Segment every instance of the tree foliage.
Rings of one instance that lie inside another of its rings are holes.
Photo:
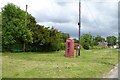
[[[102,37],[98,35],[98,37],[97,35],[94,39],[94,45],[98,45],[100,41],[101,42],[106,40]]]
[[[20,44],[22,47],[23,51],[55,51],[60,49],[61,48],[61,44],[65,42],[65,39],[69,37],[69,34],[63,33],[64,32],[59,32],[59,31],[52,27],[53,28],[46,27],[42,25],[37,24],[37,23],[34,17],[30,14],[25,12],[15,5],[11,3],[10,3],[6,5],[5,5],[2,10],[2,20],[3,26],[2,24],[3,30],[2,40],[3,42],[3,49],[10,51],[11,51],[12,47],[14,49],[17,45],[19,50],[20,48]]]
[[[93,36],[90,34],[83,34],[80,38],[80,42],[84,49],[88,49],[87,50],[91,47],[93,47],[94,43],[93,40]]]
[[[60,35],[63,42],[66,42],[66,39],[70,37],[70,35],[66,33],[60,32],[58,33],[62,33]]]
[[[0,11],[0,27],[2,24],[2,13]]]
[[[2,31],[2,13],[0,11],[0,31]]]
[[[111,46],[116,45],[117,38],[114,36],[110,36],[106,37],[108,44],[108,46]]]
[[[120,49],[120,32],[118,35],[118,45]]]
[[[53,27],[46,27],[43,25],[38,25],[35,19],[31,14],[27,13],[19,8],[19,7],[11,3],[9,3],[3,7],[2,10],[2,21],[0,20],[2,24],[2,46],[5,51],[11,51],[13,49],[22,49],[22,51],[55,51],[66,48],[65,47],[65,45],[66,39],[70,37],[71,36],[67,33],[64,33],[60,31],[59,31]],[[84,49],[89,49],[95,45],[98,45],[98,42],[100,42],[104,40],[106,40],[100,36],[93,37],[91,34],[83,34],[80,38],[80,42]],[[108,36],[107,39],[108,45],[115,45],[116,43],[117,38],[114,36]],[[79,41],[75,39],[75,43],[77,43]],[[119,41],[118,44],[120,43]],[[1,18],[1,14],[0,16]]]
[[[5,5],[2,10],[2,23],[3,23],[2,27],[3,37],[2,35],[3,43],[3,47],[5,46],[7,48],[10,46],[8,45],[12,45],[17,43],[18,41],[22,43],[32,42],[32,33],[27,28],[25,25],[25,12],[15,5],[11,3],[10,3],[6,5]]]

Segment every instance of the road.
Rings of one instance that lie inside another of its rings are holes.
[[[104,77],[102,78],[118,78],[118,65],[113,69]]]
[[[113,69],[115,70],[113,71],[109,74],[108,78],[118,78],[118,68],[115,68],[117,69]]]

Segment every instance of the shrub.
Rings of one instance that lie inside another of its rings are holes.
[[[90,49],[88,44],[86,43],[84,43],[83,46],[84,49],[89,50]]]
[[[61,43],[60,48],[60,50],[65,50],[66,43]]]

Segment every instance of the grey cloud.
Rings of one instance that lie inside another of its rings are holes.
[[[71,19],[66,15],[62,15],[62,11],[60,16],[60,14],[55,14],[55,15],[52,13],[48,13],[47,11],[43,12],[45,13],[39,12],[38,13],[36,16],[37,23],[38,22],[50,22],[61,23],[65,23],[70,22]],[[55,13],[55,12],[54,11],[54,13]],[[38,16],[39,16],[39,17],[38,18]]]
[[[58,29],[58,30],[63,32],[68,33],[72,36],[71,37],[77,38],[78,34],[78,25],[77,24],[69,23],[55,23],[57,24],[52,23],[52,24],[54,27],[54,28]]]
[[[93,18],[91,21],[86,14],[85,16],[83,12],[82,15],[83,13],[82,17],[81,34],[81,35],[85,33],[90,33],[95,36],[98,35],[102,36],[103,37],[110,36],[108,35],[113,35],[117,36],[117,16],[116,12],[117,14],[117,9],[114,8],[116,7],[112,7],[106,6],[110,3],[105,3],[103,2],[99,3],[93,2],[95,3],[88,3],[91,5],[88,5],[89,8],[94,7],[95,11],[91,13],[97,12],[101,14],[99,15],[94,16],[93,14],[90,14],[90,12],[88,13],[92,16],[93,15],[94,17]],[[60,10],[60,13],[57,13],[56,10],[53,10],[53,13],[50,13],[46,11],[43,11],[43,14],[40,10],[36,16],[37,20],[37,22],[52,22],[52,25],[50,26],[54,26],[60,31],[64,31],[62,32],[68,33],[72,36],[70,37],[76,37],[77,39],[78,35],[78,24],[77,26],[78,19],[78,15],[70,9],[68,5],[66,5],[70,3],[65,0],[64,0],[60,2],[56,2],[56,4],[62,8],[62,10],[60,9],[58,7],[58,10]],[[114,4],[110,4],[111,5],[116,5]]]
[[[71,3],[74,2],[78,2],[80,0],[53,0],[57,3],[62,2],[66,3],[71,2]],[[81,0],[81,1],[82,1],[83,0]]]
[[[60,31],[67,33],[68,33],[72,36],[70,37],[78,37],[78,24],[77,26],[78,20],[78,13],[73,10],[78,7],[76,3],[78,3],[79,0],[69,0],[71,1],[65,0],[54,0],[53,4],[49,4],[49,8],[48,6],[44,4],[42,9],[40,8],[39,10],[39,6],[38,4],[36,5],[29,5],[33,8],[28,10],[36,19],[38,23],[44,25],[49,26],[53,26]],[[100,35],[104,37],[108,36],[109,35],[115,35],[116,37],[117,33],[118,25],[117,20],[118,16],[117,15],[117,3],[107,2],[106,2],[99,0],[92,0],[88,1],[86,0],[88,7],[94,12],[90,12],[90,10],[86,11],[87,12],[92,16],[92,15],[94,16],[91,20],[88,15],[84,13],[84,10],[82,13],[81,18],[82,22],[81,29],[81,36],[84,33],[89,33],[89,32],[94,35]],[[74,6],[69,5],[69,3],[73,3],[75,2]],[[100,13],[97,15],[91,14],[95,12]],[[81,1],[84,2],[84,0]],[[74,7],[76,7],[75,8],[71,8]],[[38,7],[35,7],[36,6],[38,6]],[[85,7],[87,6],[82,6]],[[54,3],[54,7],[53,5]],[[91,2],[92,1],[94,2]],[[100,2],[97,2],[98,1]]]
[[[89,6],[87,7],[91,7],[91,6],[92,5],[93,8],[94,6],[95,8],[95,10],[94,11],[97,11],[101,14],[96,16],[98,17],[95,16],[95,19],[93,16],[93,20],[89,20],[89,18],[85,15],[82,16],[82,26],[85,28],[82,28],[82,35],[83,33],[87,33],[91,32],[91,34],[95,35],[99,35],[104,36],[104,37],[109,35],[113,35],[117,36],[118,27],[117,22],[118,17],[117,14],[117,8],[116,10],[117,6],[114,4],[115,5],[111,4],[110,5],[115,6],[113,7],[106,6],[109,5],[109,4],[110,3],[106,3],[102,2],[100,3],[96,2],[98,3],[90,4],[90,6]],[[91,12],[93,13],[95,12],[93,12]],[[91,15],[92,17],[92,14]]]
[[[40,18],[36,18],[37,22],[48,22],[61,23],[65,23],[70,22],[70,19],[66,18],[67,19],[63,19],[59,17],[51,17],[53,16],[49,17],[51,16],[47,17],[47,15],[43,15],[45,16],[40,16]]]
[[[61,23],[70,23],[68,22],[74,23],[78,22],[78,16],[74,13],[71,11],[66,9],[62,10],[60,10],[58,9],[60,13],[58,13],[58,12],[53,10],[53,12],[49,13],[49,11],[48,13],[46,9],[44,12],[40,11],[39,10],[35,16],[37,21],[38,22],[48,22]],[[64,7],[63,6],[63,8],[64,8]]]
[[[78,38],[78,24],[77,26],[78,20],[78,14],[71,9],[72,8],[70,4],[69,6],[69,3],[78,3],[79,0],[54,0],[54,4],[53,8],[52,5],[46,8],[40,9],[39,11],[39,7],[38,3],[37,5],[30,5],[31,7],[34,6],[32,10],[28,9],[31,13],[36,19],[39,24],[44,23],[41,25],[52,26],[53,26],[60,31],[67,33],[69,33],[71,37]],[[118,3],[107,2],[99,0],[86,0],[87,3],[89,8],[91,9],[94,8],[94,11],[91,13],[97,12],[101,14],[95,16],[88,11],[89,14],[94,16],[92,20],[89,19],[89,16],[85,15],[82,11],[83,15],[82,16],[81,35],[85,33],[90,33],[95,36],[98,35],[102,36],[103,37],[110,36],[108,35],[113,35],[117,36],[118,27],[117,18],[118,18],[117,13],[117,8],[116,6]],[[19,6],[24,8],[23,5],[24,3],[21,2],[21,4],[19,4]],[[17,0],[13,2],[20,2],[18,1]],[[77,6],[74,7],[78,8]],[[2,1],[4,2],[6,0]],[[84,2],[84,0],[81,1]],[[38,7],[34,7],[37,6],[38,6]],[[11,2],[10,0],[9,2]],[[7,0],[6,1],[7,3]],[[91,2],[92,1],[94,2]]]
[[[58,5],[62,6],[66,6],[67,4],[67,2],[57,2]]]

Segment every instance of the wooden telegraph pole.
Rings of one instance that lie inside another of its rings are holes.
[[[78,41],[79,39],[78,44],[80,44],[80,36],[81,24],[81,0],[79,0],[79,20],[78,24],[79,28],[79,32],[78,39],[79,37]],[[80,56],[80,48],[78,51],[78,56]]]
[[[25,27],[27,27],[27,11],[28,5],[26,5],[26,9],[25,18]],[[23,50],[25,53],[26,48],[25,44],[25,40],[23,43]]]

